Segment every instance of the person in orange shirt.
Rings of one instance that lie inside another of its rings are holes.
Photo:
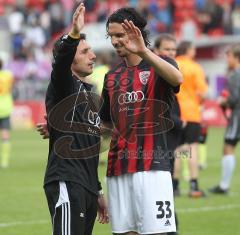
[[[184,41],[179,44],[177,52],[177,56],[176,61],[183,76],[183,82],[180,88],[180,92],[177,94],[177,98],[180,108],[181,120],[186,123],[185,127],[182,130],[182,136],[181,142],[187,149],[188,158],[190,174],[190,188],[189,197],[200,197],[204,196],[204,191],[199,190],[198,183],[198,142],[200,134],[201,112],[200,107],[202,102],[206,96],[208,88],[203,70],[199,64],[194,61],[195,56],[196,52],[195,46],[189,41]],[[178,156],[176,159],[173,181],[174,187],[177,192],[178,189],[179,182],[180,164],[180,160]]]

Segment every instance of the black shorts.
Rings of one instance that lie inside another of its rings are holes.
[[[191,122],[187,122],[186,128],[182,129],[181,140],[181,144],[188,144],[197,143],[199,142],[199,138],[201,129],[200,123]]]
[[[225,138],[224,143],[230,145],[234,147],[236,146],[239,140],[240,139],[226,139]]]
[[[201,127],[201,129],[199,137],[199,141],[197,141],[201,144],[205,144],[206,143],[208,131],[208,127],[207,126],[202,124]]]
[[[175,151],[178,146],[180,146],[181,143],[182,129],[173,129],[168,132],[167,133],[167,142],[168,150],[173,151]]]
[[[63,182],[55,181],[44,186],[49,209],[52,219],[53,235],[91,235],[96,217],[97,213],[97,196],[88,191],[83,187],[79,184],[67,181],[68,182]]]
[[[2,129],[9,130],[10,128],[10,117],[5,117],[7,118],[0,118],[0,129]]]
[[[236,146],[237,143],[240,139],[240,113],[236,112],[238,113],[233,113],[228,121],[228,124],[226,130],[224,140],[225,138],[225,143],[230,144],[228,145]]]
[[[181,142],[181,134],[182,130],[180,129],[173,129],[168,132],[167,133],[167,142],[168,152],[168,156],[170,160],[171,172],[173,174],[174,165],[175,157],[175,151],[178,146],[180,146]]]

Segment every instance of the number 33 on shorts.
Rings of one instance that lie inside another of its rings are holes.
[[[158,212],[159,212],[156,216],[157,219],[163,219],[165,217],[166,219],[170,219],[172,216],[172,210],[170,209],[170,205],[171,205],[170,201],[164,201],[166,202],[160,201],[156,201],[156,205],[158,206]],[[163,207],[166,206],[166,208]]]

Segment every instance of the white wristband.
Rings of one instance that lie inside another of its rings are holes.
[[[103,190],[99,190],[98,192],[98,196],[103,196],[104,195],[104,191]]]

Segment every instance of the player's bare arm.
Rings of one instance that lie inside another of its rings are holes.
[[[167,62],[160,58],[149,49],[145,46],[143,37],[142,36],[141,32],[138,27],[135,26],[132,21],[125,20],[122,24],[122,25],[128,36],[128,40],[121,40],[122,45],[129,51],[132,53],[139,55],[141,58],[145,60],[155,68],[157,74],[161,75],[167,82],[173,86],[177,86],[181,84],[182,80],[182,74],[173,66]]]
[[[104,224],[109,223],[109,220],[108,209],[106,201],[103,195],[99,195],[98,200],[98,217],[97,219],[99,223]]]

